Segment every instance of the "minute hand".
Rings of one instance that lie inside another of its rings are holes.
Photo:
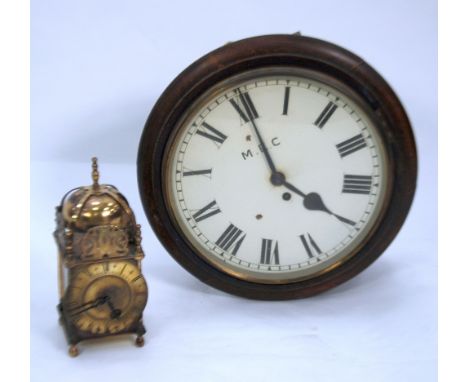
[[[262,151],[264,154],[269,167],[272,173],[272,175],[277,173],[277,171],[270,154],[258,129],[254,120],[254,116],[249,104],[244,94],[238,89],[238,93],[242,104],[254,129],[256,135],[261,147]]]
[[[97,299],[87,302],[79,306],[72,308],[68,309],[69,313],[73,316],[81,314],[89,310],[97,307],[101,305],[102,305],[108,301],[108,297],[106,296],[101,296],[103,297],[98,297]]]

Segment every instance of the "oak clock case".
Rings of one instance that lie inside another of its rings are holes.
[[[204,282],[227,292],[255,299],[282,299],[306,297],[325,291],[350,279],[371,264],[391,242],[401,227],[410,208],[416,185],[416,150],[410,123],[397,97],[382,77],[359,57],[340,47],[317,39],[294,35],[272,35],[251,38],[232,43],[210,53],[190,66],[171,83],[153,108],[141,137],[138,160],[138,174],[140,193],[146,214],[155,232],[170,254],[187,270]]]
[[[69,344],[69,355],[74,356],[78,355],[78,343],[83,340],[127,333],[136,334],[136,346],[143,346],[145,330],[142,321],[142,313],[147,301],[148,292],[146,283],[141,271],[141,262],[144,256],[141,244],[140,225],[136,224],[134,215],[124,196],[114,186],[98,184],[97,160],[93,158],[93,182],[91,186],[73,189],[64,196],[56,211],[57,227],[54,234],[59,250],[59,277],[60,303],[58,307],[61,321]]]

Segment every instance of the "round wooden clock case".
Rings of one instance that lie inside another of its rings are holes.
[[[271,300],[307,297],[327,290],[352,278],[376,260],[393,240],[406,218],[415,192],[417,169],[416,149],[410,123],[400,101],[384,79],[358,56],[331,43],[298,35],[271,35],[251,38],[228,44],[206,55],[187,68],[169,85],[152,110],[142,134],[138,157],[138,181],[144,209],[154,231],[167,250],[185,269],[204,282],[223,291],[250,298]]]

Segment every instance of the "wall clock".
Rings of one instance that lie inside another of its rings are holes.
[[[327,42],[298,35],[269,35],[251,38],[228,44],[206,55],[187,68],[169,85],[152,110],[141,137],[138,159],[138,175],[141,198],[148,218],[156,234],[171,255],[186,269],[205,283],[230,293],[256,299],[284,299],[311,296],[347,281],[371,264],[393,240],[407,216],[415,191],[417,168],[416,150],[410,123],[398,98],[382,77],[359,57],[342,48]]]

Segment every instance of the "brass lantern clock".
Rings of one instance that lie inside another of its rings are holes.
[[[60,300],[59,306],[60,320],[64,328],[69,345],[69,354],[75,357],[78,353],[77,344],[82,340],[132,332],[137,335],[136,342],[137,346],[143,346],[145,330],[142,321],[142,313],[147,301],[148,292],[146,283],[141,271],[141,261],[144,255],[141,245],[141,235],[140,228],[126,199],[114,186],[98,184],[97,158],[93,158],[92,185],[71,190],[63,198],[56,210],[56,218],[57,226],[54,234],[59,250],[59,278]]]

